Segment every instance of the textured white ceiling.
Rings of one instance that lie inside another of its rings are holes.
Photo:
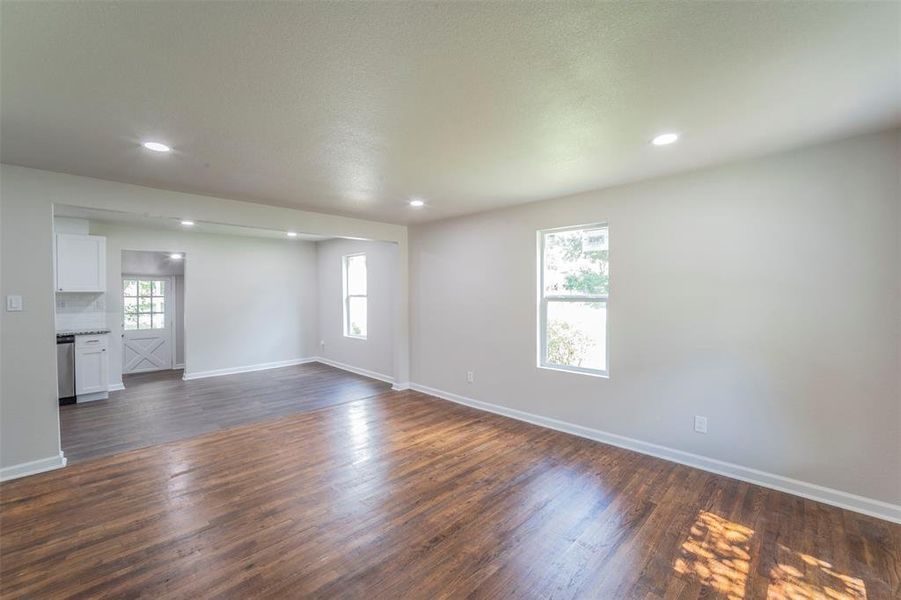
[[[433,219],[561,195],[832,138],[898,123],[901,118],[901,3],[536,3],[14,2],[2,2],[0,38],[0,160],[9,163],[177,190],[398,222]],[[648,145],[649,138],[666,129],[685,133],[681,143],[661,149]],[[154,155],[137,146],[141,139],[163,140],[176,150],[172,155]],[[425,209],[411,210],[405,203],[415,195],[428,201]]]

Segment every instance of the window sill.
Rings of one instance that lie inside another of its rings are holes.
[[[350,339],[354,339],[364,341],[368,340],[366,336],[358,336],[346,334],[344,334],[344,337]]]
[[[537,365],[538,368],[546,370],[566,373],[586,376],[608,380],[610,379],[609,373],[605,372],[582,370],[558,366],[542,365]]]

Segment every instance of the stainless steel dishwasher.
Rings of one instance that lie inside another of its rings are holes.
[[[71,404],[76,403],[75,380],[75,339],[74,335],[64,335],[62,336],[57,336],[57,356],[58,378],[58,397],[60,405]]]

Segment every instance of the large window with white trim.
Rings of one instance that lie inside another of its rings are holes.
[[[538,367],[549,368],[602,376],[608,376],[607,311],[609,288],[608,227],[605,223],[539,231],[539,309],[538,322],[539,348]]]
[[[351,254],[343,257],[344,305],[344,336],[366,340],[367,334],[367,271],[365,254]]]

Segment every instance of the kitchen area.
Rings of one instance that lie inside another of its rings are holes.
[[[85,220],[61,218],[54,219],[54,277],[57,356],[58,395],[60,406],[109,398],[109,339],[110,329],[107,322],[106,299],[107,288],[106,257],[106,237],[89,234],[89,223]]]
[[[185,270],[187,253],[180,249],[192,235],[181,222],[168,223],[137,216],[58,204],[54,206],[52,246],[55,332],[57,359],[57,398],[61,445],[67,461],[80,461],[143,445],[178,430],[176,426],[153,424],[154,405],[181,387],[185,357]]]
[[[184,302],[186,252],[148,249],[173,245],[171,229],[150,228],[139,218],[57,205],[53,223],[53,265],[58,394],[59,405],[81,404],[109,398],[109,393],[124,389],[123,381],[139,382],[134,375],[163,371],[181,374],[185,360]]]

